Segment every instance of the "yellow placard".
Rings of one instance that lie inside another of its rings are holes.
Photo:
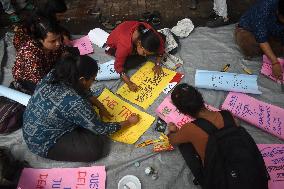
[[[140,116],[140,120],[136,125],[129,127],[122,128],[122,129],[111,135],[111,138],[116,141],[125,143],[130,144],[134,144],[139,138],[151,125],[154,121],[156,119],[152,116],[146,113],[139,110],[128,103],[122,100],[115,95],[110,91],[108,89],[104,89],[102,93],[98,98],[99,101],[104,104],[104,105],[110,113],[114,115],[114,117],[110,120],[103,118],[103,121],[108,122],[119,122],[127,120],[128,117],[133,113],[137,114]]]
[[[135,83],[139,88],[138,92],[133,92],[129,90],[127,84],[122,85],[118,90],[117,93],[118,94],[129,101],[142,107],[146,110],[154,101],[158,97],[165,87],[166,87],[176,74],[177,73],[173,71],[165,68],[163,68],[163,73],[158,76],[155,75],[153,71],[154,63],[148,61],[145,65],[144,65],[131,77],[131,81]]]

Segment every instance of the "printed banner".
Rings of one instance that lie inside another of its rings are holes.
[[[241,119],[249,123],[282,139],[284,139],[284,109],[258,100],[254,98],[244,94],[240,93],[236,93],[230,92],[226,98],[222,106],[222,109],[230,110],[232,114]]]
[[[79,49],[80,53],[80,55],[84,55],[89,54],[94,52],[91,42],[92,41],[90,41],[88,36],[84,36],[84,37],[71,41],[71,43],[73,47],[77,47]]]
[[[140,68],[131,78],[131,81],[135,83],[139,88],[138,92],[133,92],[129,90],[129,89],[126,83],[118,89],[117,94],[128,100],[133,103],[138,105],[146,109],[149,107],[160,94],[173,78],[176,74],[176,72],[170,70],[165,68],[163,68],[163,73],[158,76],[154,74],[153,70],[152,70],[154,66],[154,63],[150,62],[148,62]]]
[[[178,128],[180,128],[186,123],[190,122],[194,120],[195,119],[191,117],[183,114],[178,111],[178,110],[173,104],[171,100],[171,96],[169,94],[164,100],[158,107],[155,111],[157,115],[167,123],[171,122],[175,124]],[[213,111],[219,111],[219,110],[209,105],[206,105],[207,108]]]
[[[275,81],[276,81],[276,79],[273,75],[272,72],[272,67],[271,62],[266,55],[263,55],[263,62],[262,66],[261,73],[266,76]],[[284,59],[280,59],[280,58],[278,59],[280,64],[281,64],[283,73],[283,77],[282,82],[284,82]],[[276,82],[280,83],[280,81],[278,81]]]
[[[268,172],[270,176],[269,185],[269,189],[283,189],[284,187],[284,144],[259,144],[257,145],[264,159],[267,169]]]
[[[108,89],[104,89],[102,93],[98,98],[99,101],[104,104],[104,105],[110,113],[115,116],[110,120],[106,119],[103,119],[104,121],[109,122],[119,122],[127,120],[127,119],[132,113],[139,114],[140,118],[140,120],[136,125],[129,127],[122,128],[122,129],[111,135],[111,138],[116,141],[125,143],[130,144],[134,144],[139,138],[151,125],[154,121],[156,119],[152,116],[148,114],[137,109],[119,98],[110,91]]]
[[[246,93],[258,94],[262,94],[261,93],[258,88],[257,81],[257,76],[255,75],[239,74],[214,71],[201,70],[197,70],[196,72],[195,79],[195,86],[199,88],[204,88],[218,90],[230,91]]]
[[[105,166],[94,166],[90,167],[68,168],[58,168],[44,169],[24,168],[21,175],[18,185],[17,189],[36,189],[40,188],[45,189],[53,189],[57,188],[64,189],[92,189],[90,188],[97,189],[105,189],[106,175]]]

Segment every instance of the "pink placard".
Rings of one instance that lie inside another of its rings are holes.
[[[195,119],[191,117],[183,114],[178,111],[178,110],[173,104],[171,100],[171,96],[169,94],[164,100],[158,107],[155,111],[157,115],[167,123],[171,122],[175,124],[178,128],[182,127],[184,124],[190,122],[194,120]],[[206,105],[207,108],[214,111],[219,111],[219,110],[209,105]]]
[[[269,181],[269,189],[283,189],[284,187],[284,144],[259,144],[257,145],[263,157],[269,174],[271,179]]]
[[[91,41],[90,41],[88,36],[85,36],[83,37],[72,41],[71,43],[73,47],[77,47],[79,49],[80,53],[80,55],[84,55],[89,54],[94,52]]]
[[[92,167],[66,168],[37,169],[31,168],[25,168],[22,172],[18,185],[17,189],[34,189],[38,188],[45,189],[52,189],[56,188],[65,189],[105,189],[106,175],[105,166],[94,166]]]
[[[284,140],[284,109],[258,100],[242,93],[238,93],[230,92],[226,98],[222,106],[222,109],[230,110],[232,114],[241,119],[250,123],[255,126],[264,130]]]
[[[271,62],[266,55],[263,55],[263,62],[262,66],[261,73],[266,76],[275,81],[276,81],[276,79],[273,75],[272,72],[272,67]],[[278,59],[280,64],[281,64],[283,73],[283,77],[282,81],[284,82],[284,59],[280,59],[280,58]],[[280,81],[278,81],[276,82],[280,83]]]

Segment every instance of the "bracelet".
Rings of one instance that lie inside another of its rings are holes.
[[[120,75],[121,78],[123,76],[127,74],[125,72],[121,72]]]

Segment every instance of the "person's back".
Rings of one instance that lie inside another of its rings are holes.
[[[223,110],[219,112],[212,112],[206,108],[201,94],[194,88],[186,84],[181,84],[176,87],[172,93],[171,97],[174,104],[180,112],[196,118],[192,123],[187,123],[178,130],[174,124],[169,124],[169,138],[171,145],[179,144],[179,148],[188,166],[195,177],[195,184],[200,184],[203,189],[252,189],[256,188],[261,189],[268,189],[268,176],[263,159],[253,139],[243,127],[237,126],[233,117],[230,112]]]

